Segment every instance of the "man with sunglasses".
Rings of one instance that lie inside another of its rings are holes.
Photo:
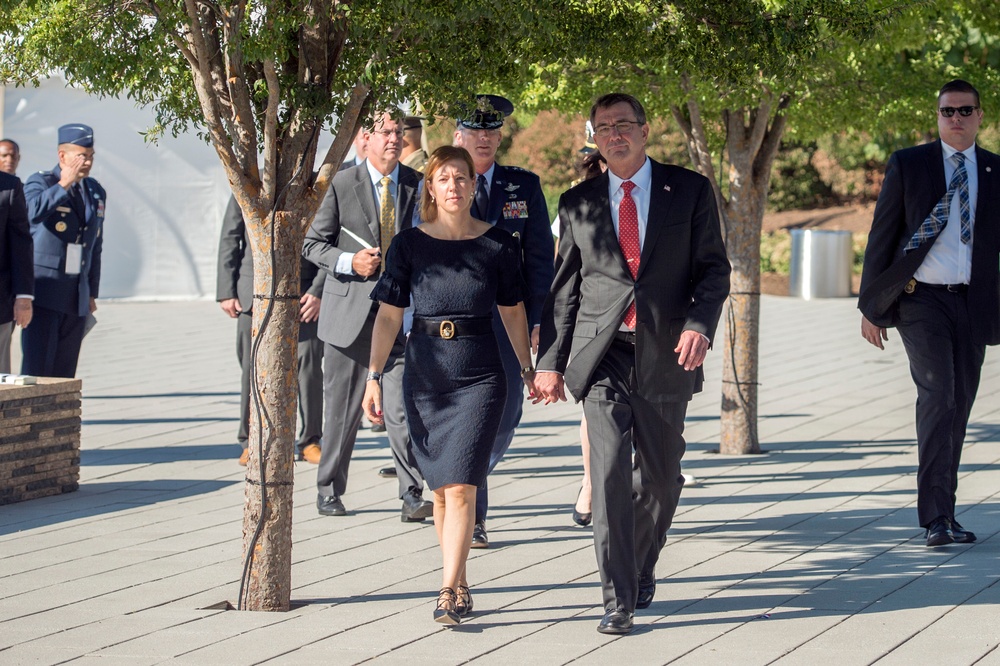
[[[983,116],[978,92],[970,83],[956,79],[942,86],[937,99],[938,141],[898,151],[891,156],[875,211],[864,263],[859,307],[862,312],[862,337],[881,350],[889,327],[896,327],[909,360],[911,375],[917,388],[916,429],[918,448],[918,516],[928,547],[975,542],[976,536],[956,521],[955,508],[959,465],[968,420],[978,387],[986,345],[1000,344],[1000,281],[998,277],[1000,237],[1000,157],[977,146],[975,141]]]

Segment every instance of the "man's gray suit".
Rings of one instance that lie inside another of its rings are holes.
[[[381,247],[378,208],[366,163],[338,172],[306,235],[303,255],[327,274],[319,318],[319,337],[326,343],[324,364],[325,420],[321,459],[317,473],[317,487],[320,495],[341,497],[346,491],[348,469],[362,415],[362,403],[369,361],[372,331],[378,304],[369,298],[380,273],[365,277],[352,273],[342,274],[335,271],[338,259],[345,253],[354,253],[367,248],[350,234],[361,238],[368,247]],[[410,490],[422,492],[423,480],[409,451],[409,440],[402,399],[403,339],[399,336],[383,372],[384,415],[387,433],[399,483],[400,498]],[[397,233],[411,225],[418,202],[419,172],[399,164],[395,217]]]
[[[239,444],[245,448],[249,437],[253,289],[253,260],[242,212],[235,198],[231,196],[223,221],[220,240],[217,277],[217,302],[233,298],[238,299],[241,311],[237,318],[237,356],[241,367],[240,422],[237,436]],[[317,335],[318,322],[300,322],[297,350],[299,435],[295,447],[300,453],[306,445],[318,442],[322,434],[323,402],[322,370],[323,346]],[[300,289],[318,298],[322,295],[325,273],[303,258],[300,267]]]
[[[713,191],[707,179],[691,171],[652,161],[649,210],[637,277],[633,279],[620,247],[612,216],[607,173],[582,183],[562,195],[559,206],[561,230],[555,278],[542,314],[537,370],[563,372],[566,388],[578,400],[584,400],[590,438],[595,542],[606,610],[635,611],[639,574],[652,574],[678,502],[682,484],[680,462],[685,446],[682,435],[687,402],[702,387],[703,369],[688,371],[678,364],[677,344],[683,330],[692,330],[712,340],[729,287],[730,267],[721,237]],[[634,338],[619,332],[625,313],[634,297],[637,317]]]

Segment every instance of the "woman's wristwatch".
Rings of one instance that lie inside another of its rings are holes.
[[[523,380],[528,373],[533,373],[535,370],[531,365],[524,367],[521,369],[520,376]]]
[[[382,377],[382,373],[374,371],[369,371],[367,375],[367,381],[375,381],[380,382]]]

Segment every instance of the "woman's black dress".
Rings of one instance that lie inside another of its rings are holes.
[[[404,401],[412,448],[417,465],[432,490],[452,483],[480,485],[486,478],[492,444],[498,431],[506,397],[506,381],[496,339],[488,324],[483,334],[448,339],[424,333],[415,326],[407,341],[403,380]],[[385,271],[372,293],[372,299],[399,307],[409,306],[411,294],[415,319],[456,321],[471,320],[490,322],[495,304],[511,306],[523,301],[525,291],[516,241],[508,232],[493,227],[475,239],[453,241],[436,239],[417,228],[406,229],[393,238],[386,260]]]

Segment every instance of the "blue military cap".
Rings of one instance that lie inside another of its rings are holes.
[[[464,105],[460,107],[460,111],[463,115],[457,119],[458,127],[476,130],[483,129],[488,130],[501,128],[505,118],[513,112],[514,108],[512,102],[502,96],[482,94],[476,96],[476,106],[470,110],[469,106]]]
[[[58,130],[58,144],[72,144],[84,147],[92,147],[94,142],[93,139],[93,129],[87,125],[79,124],[69,124],[61,126]]]

